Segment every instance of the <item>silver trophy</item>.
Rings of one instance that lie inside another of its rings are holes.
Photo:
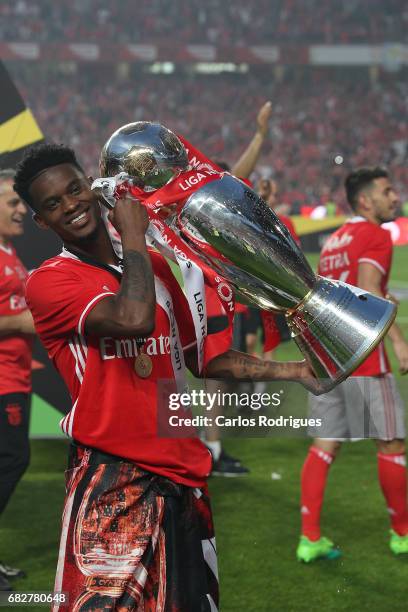
[[[112,177],[123,172],[130,176],[135,185],[148,191],[152,191],[165,185],[188,167],[187,153],[184,146],[175,134],[160,124],[142,121],[123,126],[113,133],[104,146],[101,153],[99,167],[101,177]]]
[[[228,174],[197,189],[186,201],[177,217],[178,232],[200,258],[226,279],[246,301],[266,310],[284,314],[293,338],[321,382],[321,393],[329,390],[349,376],[366,358],[386,334],[396,315],[396,306],[391,302],[343,283],[315,275],[303,254],[286,228],[263,200],[250,188],[240,180]],[[102,151],[100,167],[102,176],[111,176],[122,171],[127,172],[140,187],[146,185],[140,169],[144,165],[137,163],[139,150],[142,161],[147,154],[157,163],[149,169],[147,188],[153,183],[158,187],[162,186],[187,167],[186,156],[182,155],[177,144],[176,156],[174,139],[169,140],[171,145],[167,156],[163,142],[163,126],[146,122],[127,125],[113,134]],[[132,169],[125,163],[130,154],[132,159]],[[199,246],[207,243],[213,248],[204,250]]]

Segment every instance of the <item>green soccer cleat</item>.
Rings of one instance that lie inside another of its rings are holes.
[[[391,536],[389,545],[392,552],[396,555],[408,553],[408,534],[400,536],[392,529],[390,531]]]
[[[300,539],[296,554],[298,561],[308,563],[320,559],[334,560],[339,558],[342,553],[338,548],[335,548],[333,543],[328,538],[322,537],[316,541],[311,541],[305,536],[301,536]]]

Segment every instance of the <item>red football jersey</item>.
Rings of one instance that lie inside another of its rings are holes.
[[[19,334],[0,336],[0,395],[20,392],[27,393],[31,392],[31,363],[33,338],[29,335]],[[25,300],[25,280],[27,276],[27,271],[17,256],[15,251],[12,247],[6,248],[0,244],[0,316],[11,316],[19,314],[27,308]]]
[[[393,247],[390,232],[362,217],[354,217],[348,221],[332,235],[325,243],[320,256],[318,271],[320,275],[342,281],[357,287],[358,277],[358,267],[360,263],[369,263],[376,267],[382,274],[381,287],[384,296],[387,292],[387,286],[392,260]],[[353,376],[374,376],[391,371],[383,341],[353,374]]]
[[[116,293],[120,286],[117,276],[106,269],[82,261],[64,250],[62,254],[47,261],[31,274],[27,282],[26,297],[40,338],[69,389],[73,403],[71,411],[61,422],[64,432],[80,443],[133,461],[143,469],[160,474],[180,483],[191,486],[202,486],[211,469],[211,458],[208,450],[198,438],[159,438],[157,434],[157,415],[158,385],[160,381],[177,380],[179,364],[174,362],[174,338],[178,333],[183,349],[195,342],[195,333],[187,301],[164,258],[158,252],[150,251],[155,276],[157,301],[155,331],[145,341],[143,352],[150,356],[153,368],[149,378],[140,379],[135,371],[135,359],[141,350],[136,338],[95,337],[85,333],[85,320],[92,308],[101,300]],[[174,319],[179,325],[174,328]]]

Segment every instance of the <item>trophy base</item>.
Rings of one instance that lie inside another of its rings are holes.
[[[347,378],[369,355],[381,341],[394,321],[396,314],[396,306],[389,301],[342,282],[319,277],[317,283],[311,292],[294,311],[285,315],[293,338],[301,351],[310,364],[316,376],[320,380],[321,393],[325,393]]]

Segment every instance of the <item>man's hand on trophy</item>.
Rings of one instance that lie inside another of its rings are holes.
[[[91,176],[88,179],[92,181],[91,186],[91,190],[93,191],[98,195],[100,202],[110,209],[115,207],[117,196],[117,190],[126,186],[126,190],[128,184],[131,179],[126,173],[122,172],[113,177],[103,177],[93,180]]]
[[[109,211],[108,217],[111,223],[122,237],[126,233],[134,235],[144,235],[146,232],[149,224],[149,220],[146,208],[138,201],[130,197],[124,197],[117,200],[115,208]]]
[[[319,395],[325,392],[325,390],[322,385],[320,381],[316,376],[313,370],[307,361],[304,360],[298,363],[299,372],[297,381],[303,385],[307,389],[315,395]]]
[[[269,127],[269,121],[272,114],[272,103],[268,100],[261,108],[258,113],[257,118],[257,130],[264,139],[267,135]]]

